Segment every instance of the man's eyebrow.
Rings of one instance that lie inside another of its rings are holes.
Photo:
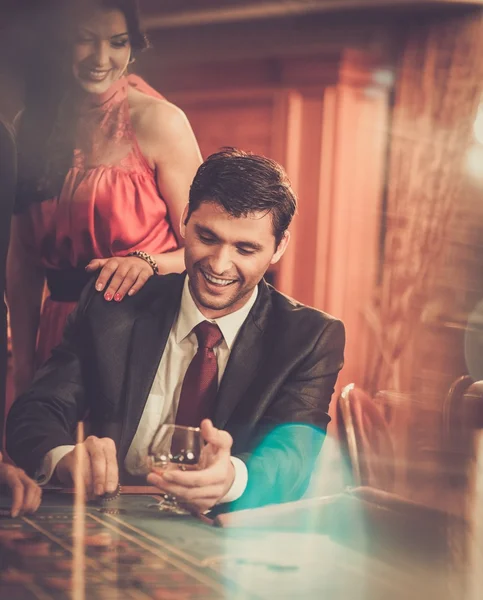
[[[129,32],[127,31],[122,33],[121,33],[111,36],[111,40],[112,39],[120,37],[129,36]]]
[[[255,242],[247,241],[240,240],[234,243],[237,247],[241,247],[245,249],[250,249],[256,251],[260,251],[264,248],[262,245]],[[203,234],[208,235],[216,239],[220,239],[218,235],[209,228],[198,224],[195,224],[195,231],[199,234]]]
[[[257,243],[253,242],[243,241],[239,241],[236,245],[245,249],[251,249],[257,251],[263,250],[263,246]]]
[[[218,236],[210,229],[208,227],[197,224],[196,223],[195,228],[196,232],[199,233],[207,234],[218,239]]]

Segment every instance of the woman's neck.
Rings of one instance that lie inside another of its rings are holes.
[[[123,89],[126,84],[126,78],[124,75],[116,81],[105,91],[101,93],[90,93],[83,90],[81,95],[76,95],[79,100],[79,104],[82,108],[91,109],[99,108],[107,104]]]

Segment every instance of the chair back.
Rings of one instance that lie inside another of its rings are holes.
[[[483,572],[481,568],[483,557],[483,513],[482,509],[483,497],[483,381],[478,381],[468,386],[459,401],[460,408],[455,419],[450,424],[450,432],[454,433],[450,439],[458,441],[456,457],[462,476],[459,481],[459,498],[465,520],[468,525],[468,533],[463,548],[462,555],[469,577],[467,593],[465,597],[469,600],[479,600],[483,586]]]
[[[463,405],[463,398],[468,389],[473,383],[473,379],[468,375],[463,375],[454,381],[449,390],[443,404],[443,426],[445,435],[449,435],[457,428],[461,427],[462,423],[462,419],[464,420],[463,412],[465,409]]]
[[[340,438],[351,466],[353,482],[356,486],[369,486],[388,491],[393,490],[395,481],[395,454],[393,441],[382,410],[369,394],[358,388],[353,383],[343,389],[337,403],[337,418]]]

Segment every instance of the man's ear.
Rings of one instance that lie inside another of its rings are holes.
[[[180,234],[183,239],[186,237],[186,221],[188,213],[189,205],[187,203],[183,211],[180,222]]]
[[[284,233],[282,238],[269,264],[274,264],[278,262],[283,255],[287,247],[290,240],[290,233],[287,229]]]

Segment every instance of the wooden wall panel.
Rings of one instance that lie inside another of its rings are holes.
[[[313,302],[319,306],[325,306],[330,313],[343,315],[347,333],[346,355],[349,359],[339,384],[363,381],[367,357],[372,348],[368,315],[377,281],[379,266],[379,242],[385,174],[385,159],[388,115],[389,111],[387,93],[383,90],[372,90],[369,95],[366,88],[353,88],[343,84],[336,90],[331,90],[335,97],[332,101],[332,111],[327,110],[326,119],[335,123],[333,140],[334,154],[329,160],[331,164],[325,171],[328,178],[327,187],[331,186],[330,229],[327,249],[325,253],[328,262],[317,264],[316,277],[326,274],[317,286],[318,295]],[[323,220],[329,209],[319,212],[319,221]],[[316,253],[320,260],[324,256],[320,250]]]
[[[481,58],[483,46],[483,12],[477,11],[460,17],[433,19],[412,25],[408,32],[405,50],[401,57],[390,142],[385,255],[381,284],[375,309],[378,319],[378,329],[385,335],[379,336],[385,358],[374,362],[371,385],[375,389],[388,386],[403,391],[415,392],[422,382],[420,376],[428,383],[432,371],[440,380],[442,394],[457,374],[453,369],[458,355],[462,355],[462,348],[455,348],[452,364],[444,364],[447,358],[430,359],[448,348],[446,331],[441,331],[441,344],[428,346],[429,355],[422,357],[421,351],[428,336],[426,319],[432,305],[442,301],[443,285],[449,297],[456,284],[443,272],[445,260],[451,260],[452,247],[461,242],[452,238],[455,208],[464,202],[462,185],[465,175],[465,157],[472,144],[473,127],[482,93],[483,68]],[[427,398],[431,384],[428,389],[417,391]],[[468,269],[462,262],[461,269]],[[448,313],[454,310],[448,305]]]
[[[218,150],[223,146],[233,146],[261,154],[268,155],[272,154],[273,126],[275,99],[272,93],[255,94],[236,94],[222,93],[213,93],[208,97],[198,97],[194,94],[174,95],[174,101],[185,111],[189,118],[204,157]]]
[[[300,115],[298,122],[299,131],[294,135],[298,148],[296,165],[287,167],[290,177],[295,170],[297,174],[298,213],[294,219],[292,227],[293,242],[290,249],[293,254],[293,264],[282,262],[279,270],[280,274],[289,268],[293,269],[291,287],[281,284],[286,293],[309,305],[314,305],[314,287],[315,281],[314,274],[316,243],[318,236],[316,215],[318,210],[318,186],[321,158],[322,123],[323,111],[323,94],[311,94],[304,91],[300,93],[299,107]],[[286,143],[291,144],[293,139],[289,139]]]

